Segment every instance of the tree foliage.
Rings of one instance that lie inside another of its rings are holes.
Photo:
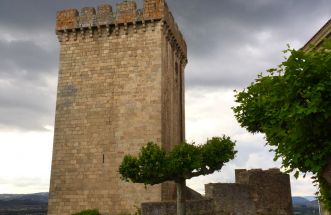
[[[119,170],[123,180],[135,183],[142,183],[152,185],[158,184],[167,181],[175,181],[177,190],[177,215],[185,215],[185,187],[186,189],[185,180],[193,177],[210,174],[222,168],[224,164],[234,158],[236,152],[234,148],[235,143],[228,137],[224,136],[222,137],[215,137],[207,140],[206,144],[200,146],[186,143],[186,142],[176,145],[172,150],[168,152],[155,143],[150,142],[142,148],[138,156],[126,155],[123,160],[119,168]]]
[[[250,132],[255,133],[259,132],[264,133],[268,144],[275,147],[275,160],[280,158],[284,167],[289,171],[294,171],[296,177],[301,172],[305,173],[309,172],[313,173],[315,179],[320,185],[320,192],[322,200],[326,203],[328,208],[331,209],[331,199],[330,188],[322,177],[323,170],[326,166],[331,156],[331,55],[330,51],[331,47],[330,42],[326,42],[324,46],[317,50],[306,53],[301,50],[288,49],[284,52],[290,54],[278,68],[270,69],[266,75],[259,75],[255,82],[242,91],[236,94],[236,101],[239,105],[233,108],[238,122]]]
[[[188,179],[201,175],[205,175],[210,174],[222,168],[224,164],[234,158],[236,152],[234,148],[235,143],[228,137],[225,136],[221,137],[215,137],[207,140],[206,144],[202,145],[197,145],[185,143],[186,142],[176,145],[169,153],[156,144],[151,142],[142,148],[138,156],[126,155],[123,160],[119,168],[119,170],[123,180],[130,181],[134,183],[142,183],[152,185],[158,184],[167,181],[176,181]]]
[[[88,209],[90,210],[85,210],[78,213],[72,214],[75,215],[101,215],[97,209]]]

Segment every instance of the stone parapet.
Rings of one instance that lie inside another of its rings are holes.
[[[289,177],[288,174],[285,174],[281,172],[278,168],[272,168],[267,170],[257,169],[246,170],[244,169],[239,169],[235,170],[235,175],[236,183],[243,184],[250,184],[250,185],[258,183],[261,180],[268,177],[273,178],[277,177],[278,179],[282,178],[285,181],[289,181]]]
[[[144,215],[156,215],[154,214],[163,215],[176,215],[176,202],[172,201],[168,201],[170,202],[156,202],[142,203],[141,207],[142,213]],[[190,200],[186,202],[186,214],[189,215],[213,215],[215,214],[213,210],[213,201],[210,199],[204,199],[200,200]]]
[[[213,199],[214,203],[214,210],[216,215],[235,214],[256,215],[256,208],[254,200],[254,195],[251,194],[251,190],[249,186],[232,183],[217,183],[213,184],[205,184],[205,193],[207,198]]]
[[[236,170],[236,183],[241,186],[249,187],[249,190],[251,197],[255,205],[257,214],[273,215],[274,214],[285,214],[289,215],[292,214],[292,204],[290,182],[290,178],[288,174],[283,173],[277,168],[273,168],[268,170],[257,169],[247,170]]]
[[[92,7],[85,7],[80,10],[80,12],[76,9],[66,9],[57,12],[56,21],[56,33],[59,35],[72,33],[76,34],[79,32],[90,31],[91,35],[96,31],[101,32],[101,29],[107,29],[109,37],[112,27],[117,33],[119,28],[127,28],[132,25],[135,29],[139,26],[145,27],[147,23],[152,23],[152,25],[156,22],[162,22],[164,27],[163,30],[164,32],[172,43],[181,53],[183,57],[187,58],[187,48],[186,43],[171,13],[165,0],[144,0],[143,5],[143,9],[137,9],[137,5],[135,1],[131,0],[125,0],[117,5],[114,11],[111,5],[101,5],[95,9]]]
[[[283,173],[278,169],[274,168],[269,170],[255,169],[250,170],[242,169],[236,170],[236,183],[223,183],[205,184],[205,199],[193,200],[188,200],[186,206],[187,214],[192,215],[293,215],[290,184],[290,179],[288,174]],[[153,203],[142,203],[142,215],[152,215],[156,214],[161,215],[176,215],[176,202],[155,202]]]

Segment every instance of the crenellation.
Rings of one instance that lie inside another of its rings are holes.
[[[83,28],[90,28],[96,24],[96,19],[95,14],[96,16],[96,12],[95,8],[91,7],[85,7],[81,9],[79,19],[78,17],[79,26]]]
[[[135,1],[129,0],[127,0],[117,4],[116,7],[117,11],[116,12],[116,23],[123,23],[126,27],[127,23],[132,23],[136,22],[137,16],[137,5]]]
[[[56,27],[56,33],[58,36],[60,42],[68,41],[70,37],[69,33],[74,35],[72,39],[76,40],[78,34],[80,34],[82,38],[88,37],[92,38],[95,30],[100,37],[103,36],[102,29],[106,29],[106,36],[109,36],[113,33],[119,35],[120,28],[123,28],[125,33],[128,33],[129,26],[133,26],[134,32],[135,34],[137,32],[138,26],[142,26],[143,31],[146,32],[146,25],[150,22],[152,27],[151,30],[155,31],[156,22],[161,22],[166,30],[167,34],[170,34],[172,39],[172,44],[175,48],[180,50],[183,53],[181,54],[186,60],[187,52],[187,47],[182,34],[179,30],[178,26],[168,8],[167,3],[163,0],[144,0],[143,9],[137,9],[137,3],[133,0],[126,0],[116,5],[116,11],[113,11],[112,6],[107,4],[98,6],[97,9],[90,7],[82,8],[80,12],[75,9],[68,9],[57,12]],[[60,35],[64,34],[64,38]]]
[[[112,14],[113,10],[112,11],[112,6],[108,4],[103,4],[105,5],[99,5],[97,8],[97,14],[101,15],[99,16],[103,15],[107,15],[106,16],[110,14]]]
[[[279,168],[271,168],[265,171],[269,173],[271,174],[273,173],[276,174],[281,173],[281,172]]]
[[[166,2],[163,0],[144,0],[143,9],[143,16],[145,20],[153,20],[162,18],[164,13],[165,13],[165,9],[167,9],[168,8]]]
[[[61,30],[69,29],[73,29],[77,27],[78,25],[77,18],[79,15],[79,14],[78,10],[74,9],[64,9],[66,10],[59,11],[57,12],[56,19],[56,31]]]

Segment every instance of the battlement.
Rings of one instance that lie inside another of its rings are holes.
[[[187,53],[187,48],[186,43],[169,9],[165,0],[143,0],[143,9],[137,9],[137,3],[133,0],[124,0],[123,2],[116,4],[116,10],[113,10],[112,6],[107,4],[101,5],[96,8],[92,7],[85,7],[80,10],[80,12],[76,9],[66,9],[57,12],[56,21],[56,34],[60,37],[64,35],[68,40],[68,34],[89,31],[90,33],[90,37],[93,37],[94,32],[101,32],[101,29],[106,29],[107,35],[110,36],[113,28],[118,35],[118,29],[122,27],[127,30],[131,26],[136,30],[138,25],[146,29],[146,24],[151,23],[152,27],[157,22],[162,22],[163,30],[167,37],[182,53],[186,59]]]
[[[281,172],[280,169],[276,168],[272,168],[267,170],[257,169],[253,169],[249,170],[243,169],[236,169],[235,172],[235,177],[236,183],[243,184],[249,184],[253,182],[254,184],[256,181],[257,180],[262,180],[263,178],[274,177],[285,177],[285,181],[287,179],[288,175]]]

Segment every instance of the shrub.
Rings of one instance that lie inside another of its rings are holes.
[[[91,209],[93,210],[89,209],[91,210],[85,210],[78,213],[72,214],[73,215],[101,215],[97,209]]]

